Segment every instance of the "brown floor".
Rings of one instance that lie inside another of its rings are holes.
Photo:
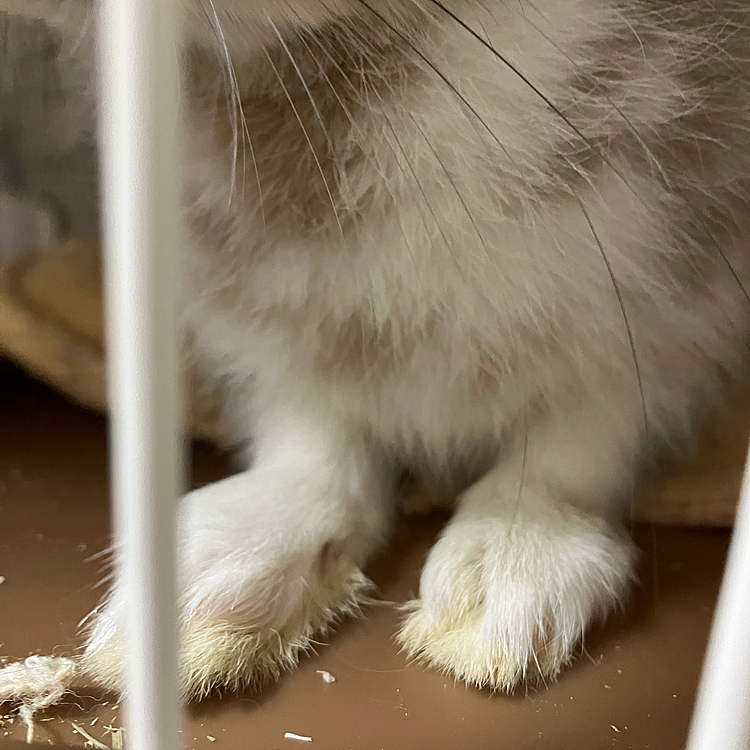
[[[308,746],[333,750],[500,750],[507,748],[574,750],[609,748],[678,750],[683,744],[727,544],[727,533],[646,527],[634,532],[642,550],[640,580],[626,613],[589,633],[585,652],[558,683],[530,695],[515,697],[489,696],[406,661],[392,641],[399,615],[390,607],[375,607],[360,621],[346,623],[328,645],[263,695],[214,699],[190,711],[184,730],[187,749],[297,750]],[[7,368],[0,375],[0,576],[0,654],[20,658],[32,653],[65,653],[77,645],[76,625],[97,601],[101,562],[89,559],[107,545],[108,523],[104,419],[73,406]],[[403,602],[417,591],[420,565],[442,519],[435,518],[401,527],[388,553],[370,571],[387,600]],[[38,723],[38,745],[82,746],[85,740],[72,728],[75,723],[108,746],[113,744],[107,726],[120,726],[120,711],[107,696],[82,695]],[[227,462],[204,447],[195,449],[193,466],[195,482],[209,481],[227,471]],[[24,746],[25,731],[3,706],[0,728],[0,750]],[[284,739],[285,731],[313,737],[312,744]],[[316,670],[329,670],[337,681],[326,685]]]

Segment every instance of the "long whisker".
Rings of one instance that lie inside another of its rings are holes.
[[[642,378],[633,332],[627,314],[624,299],[609,259],[591,218],[583,203],[578,196],[574,196],[580,207],[606,267],[621,311],[631,351],[635,374],[638,386],[642,409],[645,435],[649,435],[649,423]]]
[[[401,141],[397,136],[390,120],[384,112],[381,113],[389,129],[394,137],[395,145],[398,149],[407,165],[410,173],[428,204],[428,210],[430,208],[423,191],[421,184],[417,178]],[[365,56],[373,70],[377,73],[381,80],[385,80],[385,76],[382,70],[380,70],[376,61],[367,51],[366,44],[359,48],[360,53]],[[338,64],[334,60],[330,53],[321,46],[324,52],[332,62],[342,75],[344,80],[355,93],[358,93],[352,83]],[[409,174],[399,160],[396,160],[396,164],[403,176],[408,179]],[[407,241],[407,246],[412,257],[414,259],[413,247]],[[422,216],[422,222],[427,232],[427,225],[426,220]],[[375,95],[382,103],[382,97],[374,90]],[[433,212],[431,212],[439,230],[440,228]],[[414,267],[416,272],[417,268],[416,261],[414,260]],[[394,149],[393,144],[389,142],[392,151]],[[325,3],[321,0],[321,4],[326,8]],[[421,280],[418,275],[417,277],[421,285]]]
[[[332,150],[333,146],[331,138],[318,106],[306,81],[301,71],[297,62],[277,26],[267,14],[267,20],[277,37],[286,55],[291,63],[313,109],[315,116],[326,139],[329,149]]]
[[[239,143],[239,137],[236,102],[232,98],[234,92],[231,77],[232,62],[218,14],[212,0],[207,0],[212,12],[208,19],[213,29],[221,48],[223,55],[224,64],[222,68],[227,102],[227,110],[229,115],[233,141],[232,145],[233,155],[231,168],[230,185],[229,206],[231,207],[234,197],[234,191],[236,186]]]
[[[622,109],[603,91],[601,96],[619,116],[641,147],[651,163],[655,166],[665,186],[669,189],[673,190],[694,213],[701,223],[708,236],[741,290],[748,303],[750,304],[750,295],[743,284],[734,268],[716,239],[710,231],[704,219],[692,204],[688,197],[680,187],[674,184],[659,159],[643,138],[638,130]],[[522,14],[526,23],[536,30],[542,37],[581,72],[581,66],[537,25],[524,14]],[[634,34],[642,45],[634,29]],[[594,82],[589,75],[589,81]],[[429,0],[434,3],[438,0]]]
[[[333,84],[323,66],[313,53],[306,41],[302,32],[298,30],[297,37],[318,68],[352,127],[357,128],[355,121]],[[297,63],[287,45],[281,37],[278,29],[274,26],[275,31],[299,77],[314,109],[331,151],[333,150],[333,144],[318,107]],[[368,297],[372,324],[376,326],[377,316],[375,310],[374,290],[372,280],[366,273],[364,277],[370,291]],[[342,189],[342,194],[349,210],[354,214],[353,207],[348,199],[346,190]],[[362,356],[363,362],[363,371],[367,376],[371,372],[367,365],[363,348]],[[364,322],[360,318],[360,329],[363,341],[367,340]],[[353,230],[359,237],[359,227],[356,219],[353,223]],[[362,277],[354,272],[355,283]],[[313,34],[313,38],[317,40]]]
[[[461,276],[465,278],[464,271],[458,262],[452,250],[452,246],[418,177],[415,169],[390,119],[383,110],[381,114],[387,126],[413,180],[435,225],[443,240],[445,247]],[[375,60],[371,59],[367,52],[363,50],[362,52],[368,59],[374,70],[384,79],[383,71],[379,70]],[[425,230],[429,231],[426,220],[422,216],[422,222]],[[403,174],[407,176],[402,165],[398,161],[397,163]],[[420,130],[427,143],[430,145],[424,133]],[[415,270],[418,268],[414,261]],[[416,121],[412,120],[416,126]]]
[[[240,93],[236,75],[232,65],[232,73],[234,81],[235,93],[245,140],[243,143],[243,161],[244,159],[244,143],[246,142],[249,147],[258,191],[259,203],[263,225],[267,226],[263,195],[263,190],[261,185],[260,174],[254,145],[250,133]]]
[[[529,437],[528,426],[528,416],[524,414],[524,438],[518,489],[516,499],[508,527],[507,538],[510,538],[517,519],[521,504],[526,475]]]
[[[413,115],[409,114],[410,119],[431,151],[434,157],[445,175],[463,208],[485,252],[485,256],[489,259],[489,252],[483,236],[480,231],[474,217],[453,178],[437,151],[430,141],[423,129],[417,122]]]
[[[550,98],[546,95],[515,65],[505,56],[496,49],[468,24],[439,0],[427,0],[441,10],[478,41],[522,81],[593,151],[608,165],[638,199],[646,205],[644,200],[606,156],[601,149],[591,142],[583,133],[562,111]],[[677,191],[678,194],[689,207],[694,208],[683,191],[672,185],[658,160],[645,143],[636,129],[620,109],[606,97],[638,140],[640,145],[644,148],[649,158],[656,166],[668,186]],[[708,235],[739,287],[750,305],[750,296],[734,268],[710,230]],[[707,230],[706,223],[696,211],[696,215]],[[534,27],[533,23],[525,19]]]
[[[487,41],[439,0],[429,0],[470,34],[540,97],[545,104],[591,149],[598,153],[603,160],[615,173],[638,199],[645,205],[645,201],[632,187],[620,172],[607,158],[555,104],[515,65],[497,50]],[[648,415],[642,379],[632,329],[629,322],[622,294],[609,260],[591,219],[582,202],[575,196],[605,263],[615,292],[625,325],[631,349],[643,411],[645,429],[648,434]],[[660,162],[622,110],[607,98],[620,116],[658,170],[666,186],[675,191],[688,206],[692,207],[691,202],[681,189],[673,184]],[[708,235],[745,297],[750,304],[750,297],[734,268],[712,233],[708,230]],[[704,220],[696,210],[695,214],[706,228]]]
[[[318,61],[305,41],[301,38],[302,42],[314,60],[318,63],[321,73],[331,89],[355,132],[359,135],[361,140],[365,142],[365,137],[355,119],[340,97],[324,68]],[[329,61],[341,75],[343,80],[355,95],[359,96],[359,92],[336,60],[315,35],[311,35],[313,40]],[[423,283],[419,271],[413,246],[407,236],[401,221],[400,212],[396,211],[395,216],[414,268],[416,280],[424,292]],[[396,206],[397,202],[390,189],[389,181],[379,160],[368,151],[364,151],[365,158],[373,164]],[[399,161],[395,161],[402,174],[406,175],[403,165]],[[382,76],[375,63],[371,61],[373,68]],[[397,138],[399,150],[403,153],[403,147]],[[427,226],[423,216],[422,221],[426,230]]]
[[[306,41],[303,34],[298,33],[300,40],[312,59],[318,66],[319,71],[328,85],[352,128],[359,137],[361,142],[365,142],[365,136],[356,120],[334,85],[324,67],[319,61]],[[314,34],[310,37],[333,66],[337,69],[345,83],[357,94],[359,93],[354,86],[336,60]],[[375,155],[364,149],[363,155],[374,167],[389,193],[394,204],[396,204],[396,199],[389,188],[389,182],[382,164]],[[407,238],[402,225],[401,228],[402,236],[413,257],[413,250]]]
[[[298,38],[307,51],[311,58],[317,64],[319,73],[327,83],[332,93],[353,130],[354,130],[362,142],[364,140],[364,135],[356,120],[333,83],[324,66],[316,57],[306,40],[303,31],[298,31]],[[314,34],[310,37],[328,59],[337,69],[346,83],[353,88],[353,86],[343,70]],[[387,182],[382,165],[373,155],[366,153],[365,156],[373,164],[384,183],[387,184]]]
[[[307,130],[296,106],[280,73],[268,51],[264,48],[264,53],[281,87],[299,125],[301,129],[319,173],[332,208],[337,225],[342,239],[344,238],[344,231],[332,192],[317,153]]]
[[[438,219],[433,207],[427,196],[425,191],[407,154],[400,139],[397,134],[390,119],[383,113],[385,121],[403,157],[407,167],[414,181],[433,220],[434,224],[442,238],[446,248],[449,252],[457,268],[462,271],[460,266],[454,255],[451,251],[451,244],[446,235],[441,223]]]
[[[547,95],[546,95],[514,64],[505,56],[497,50],[476,31],[439,0],[428,0],[446,14],[477,40],[522,81],[556,114],[562,119],[565,124],[591,148],[594,147],[580,130]]]
[[[208,0],[212,10],[212,24],[220,42],[225,62],[226,72],[229,77],[229,86],[234,98],[234,106],[231,111],[233,135],[234,155],[232,177],[232,191],[230,195],[230,205],[231,205],[236,179],[236,174],[238,155],[238,118],[241,123],[243,134],[243,183],[245,175],[244,161],[245,155],[245,142],[249,147],[257,185],[260,209],[263,225],[266,226],[266,217],[264,205],[263,192],[254,144],[250,134],[240,94],[239,83],[221,22],[214,4],[213,0]]]
[[[434,224],[441,235],[445,244],[446,248],[450,250],[450,244],[429,200],[401,141],[397,134],[389,117],[382,111],[382,115],[393,137],[394,141],[402,156],[408,170],[421,195],[428,210],[433,219]],[[367,56],[374,70],[384,79],[383,73],[378,68],[377,64],[369,56],[365,50],[361,50],[363,55]],[[402,172],[406,176],[402,166],[397,162]],[[422,221],[427,231],[427,225],[423,217]]]
[[[634,367],[643,409],[644,426],[648,434],[648,417],[642,379],[632,329],[630,325],[621,291],[606,253],[589,215],[579,198],[574,196],[579,204],[604,261],[614,289],[623,318],[633,357]],[[519,70],[470,27],[438,0],[428,0],[440,8],[464,28],[539,95],[546,104],[565,121],[578,136],[593,150],[593,146],[578,128]],[[490,133],[508,157],[512,159],[506,149],[486,123],[455,87],[416,46],[364,0],[358,0],[363,5],[409,45],[412,50],[433,70],[466,105]],[[614,165],[609,165],[616,173],[620,174]],[[606,156],[601,155],[605,163],[609,164]],[[620,175],[621,179],[628,185],[627,181]],[[633,188],[629,188],[636,194]]]
[[[461,93],[457,88],[433,62],[403,33],[399,30],[365,0],[357,0],[368,10],[402,40],[406,43],[415,54],[434,72],[469,111],[498,145],[512,163],[517,166],[515,161],[506,147],[475,108]]]

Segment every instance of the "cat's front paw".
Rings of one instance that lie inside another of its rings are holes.
[[[421,599],[406,605],[409,612],[398,638],[411,656],[473,685],[494,690],[510,691],[554,679],[571,660],[575,649],[593,619],[606,613],[619,601],[631,577],[632,557],[631,544],[610,532],[603,522],[567,509],[556,509],[550,516],[520,517],[513,520],[488,517],[455,519],[432,550],[421,579]]]
[[[322,575],[312,574],[305,579],[303,590],[289,602],[289,610],[278,625],[273,619],[254,621],[227,612],[214,615],[182,615],[180,631],[180,691],[186,701],[199,700],[215,691],[239,692],[247,689],[256,690],[296,665],[301,655],[306,652],[342,618],[358,614],[371,589],[370,582],[356,566],[342,557]],[[106,688],[122,694],[125,686],[123,628],[126,619],[122,606],[115,596],[101,611],[94,615],[83,659],[84,670]]]
[[[254,472],[247,481],[242,475],[191,493],[183,500],[179,554],[180,622],[180,674],[182,693],[187,700],[199,699],[215,690],[254,689],[278,677],[284,671],[294,666],[302,655],[342,617],[357,613],[371,586],[346,548],[346,523],[333,507],[326,513],[303,512],[305,501],[323,489],[312,482],[289,482],[289,472]],[[127,617],[127,601],[116,581],[107,603],[92,617],[83,663],[84,669],[106,688],[122,693],[124,686],[124,655],[123,632]]]

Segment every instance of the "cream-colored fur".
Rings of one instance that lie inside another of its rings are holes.
[[[181,632],[180,687],[185,700],[200,700],[216,689],[236,691],[260,688],[270,680],[277,679],[283,671],[295,667],[301,655],[312,650],[317,642],[343,617],[357,615],[362,605],[368,602],[367,593],[371,586],[363,574],[350,564],[343,564],[303,590],[296,610],[276,628],[232,618],[195,618],[187,620]],[[119,629],[108,630],[113,625],[106,614],[97,620],[96,627],[80,665],[81,670],[108,688],[124,691],[124,648]]]
[[[406,466],[439,486],[463,485],[454,516],[430,555],[400,638],[409,652],[474,684],[510,690],[529,680],[552,677],[567,663],[589,624],[619,602],[632,575],[632,544],[617,530],[624,497],[656,448],[688,437],[700,412],[719,403],[721,387],[743,367],[750,314],[747,241],[749,167],[746,51],[750,20],[742,4],[629,0],[451,1],[442,6],[430,0],[207,0],[186,4],[185,112],[186,328],[195,339],[194,356],[226,391],[227,413],[248,448],[247,471],[185,497],[180,530],[186,694],[277,675],[330,619],[356,604],[359,578],[328,576],[332,569],[361,569],[388,538],[397,469]],[[127,610],[116,586],[93,625],[87,656],[105,681],[119,686],[119,635]],[[46,0],[54,21],[79,25],[82,2]]]

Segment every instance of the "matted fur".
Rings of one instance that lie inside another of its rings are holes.
[[[431,552],[422,578],[420,598],[401,635],[409,651],[475,684],[511,690],[531,674],[555,675],[591,622],[617,604],[632,574],[632,549],[617,530],[631,486],[662,448],[683,443],[745,368],[750,318],[749,271],[750,11],[742,1],[516,0],[186,0],[184,174],[186,292],[183,317],[201,368],[225,388],[227,413],[248,449],[246,471],[211,492],[188,495],[181,533],[183,627],[204,614],[245,623],[251,638],[230,663],[221,645],[208,682],[250,683],[259,672],[275,677],[288,658],[266,641],[300,609],[303,582],[325,569],[331,545],[359,569],[385,544],[392,522],[394,479],[401,467],[426,476],[435,487],[460,489],[456,514]],[[0,8],[47,17],[86,50],[79,31],[89,8],[84,0],[1,0]],[[215,630],[198,631],[187,659],[197,667],[217,644]],[[116,589],[102,614],[120,627],[126,608]]]

